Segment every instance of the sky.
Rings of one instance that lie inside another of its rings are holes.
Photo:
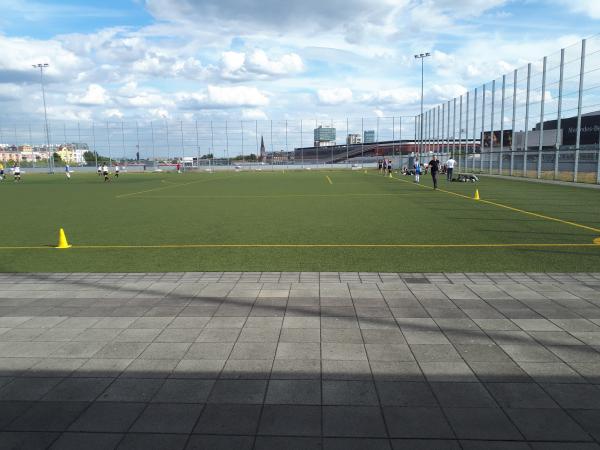
[[[266,120],[414,116],[420,110],[421,63],[413,58],[415,53],[431,52],[432,56],[425,61],[425,108],[446,101],[474,87],[597,33],[600,23],[600,1],[596,0],[243,0],[124,0],[58,1],[0,0],[0,120],[35,120],[43,112],[39,73],[31,64],[48,63],[45,74],[48,115],[51,120],[89,121],[124,120]]]

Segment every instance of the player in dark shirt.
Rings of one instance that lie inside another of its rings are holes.
[[[440,162],[435,155],[429,163],[428,166],[430,168],[434,187],[434,189],[437,189],[438,175],[440,166]]]

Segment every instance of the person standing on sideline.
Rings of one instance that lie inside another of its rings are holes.
[[[69,164],[66,164],[65,167],[65,172],[66,178],[70,180],[71,177],[70,172],[70,168]]]
[[[421,165],[418,159],[415,159],[414,167],[415,181],[417,183],[421,182],[420,181],[421,167]]]
[[[20,166],[17,164],[13,169],[14,177],[14,181],[17,182],[17,181],[20,182],[21,180],[21,175]]]
[[[432,159],[428,164],[428,168],[430,168],[433,182],[434,190],[438,189],[437,188],[438,176],[440,164],[440,162],[435,155]]]
[[[2,163],[0,163],[0,181],[1,183],[4,179],[4,167]]]
[[[179,162],[176,165],[176,169],[178,174],[182,173],[181,172],[181,166]]]
[[[447,181],[452,181],[453,169],[456,163],[452,156],[446,161],[447,171]]]
[[[118,178],[119,176],[119,174],[120,168],[118,164],[115,167],[115,178]]]

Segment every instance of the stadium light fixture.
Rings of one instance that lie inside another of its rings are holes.
[[[39,63],[31,65],[34,68],[39,68],[40,72],[40,80],[42,92],[43,104],[44,109],[45,129],[47,148],[48,153],[49,157],[48,161],[49,169],[50,173],[54,173],[54,166],[53,155],[50,149],[49,129],[48,127],[47,112],[45,96],[44,80],[43,75],[43,70],[48,67],[49,67],[49,63]]]
[[[432,55],[428,52],[425,53],[415,54],[413,58],[421,60],[421,90],[420,113],[420,138],[419,153],[422,153],[423,149],[423,109],[424,87],[424,59]]]

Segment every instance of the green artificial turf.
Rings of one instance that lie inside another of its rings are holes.
[[[75,173],[70,181],[60,174],[25,175],[22,183],[0,182],[2,246],[44,247],[31,249],[0,249],[0,272],[31,271],[78,272],[101,271],[147,272],[152,271],[292,271],[449,272],[600,271],[600,246],[460,248],[394,248],[393,244],[591,244],[599,232],[414,185],[409,177],[386,178],[373,171],[299,171],[265,172],[126,174],[106,184],[95,174]],[[483,177],[478,184],[440,182],[441,188],[471,197],[477,187],[482,199],[600,229],[600,190]],[[191,244],[226,244],[232,247],[180,248],[81,248],[85,246],[110,246],[187,245]],[[291,244],[312,245],[367,244],[363,247],[242,247],[249,244]],[[55,250],[59,228],[64,227],[72,249]],[[422,175],[422,186],[431,186],[431,177]]]

